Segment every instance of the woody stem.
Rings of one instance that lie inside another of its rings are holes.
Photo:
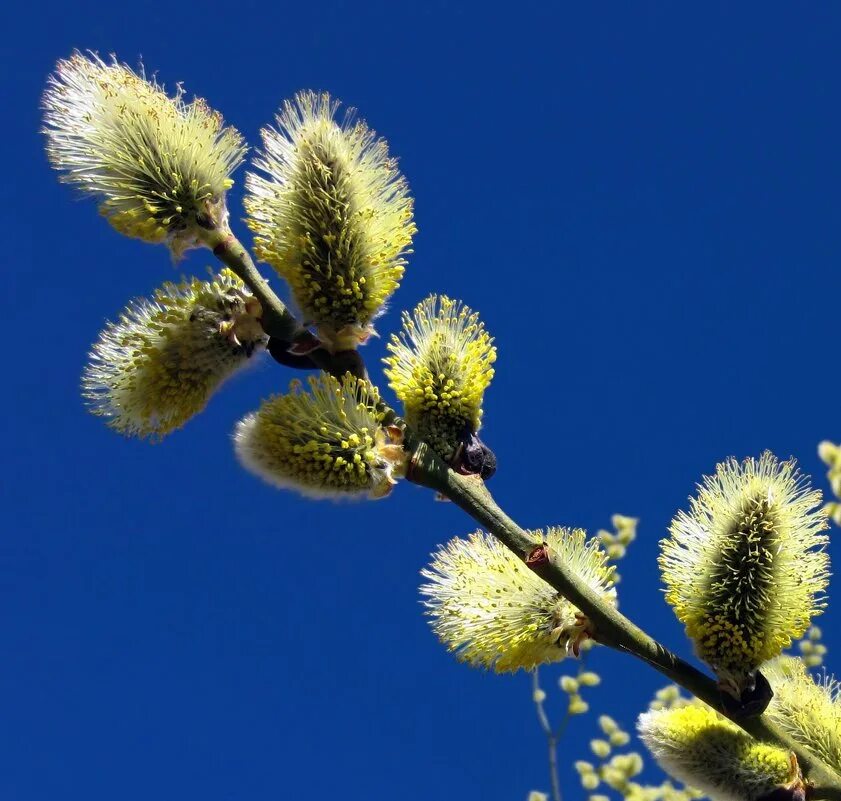
[[[795,754],[805,776],[816,786],[810,798],[841,801],[841,776],[814,754],[795,742],[764,715],[750,718],[741,717],[724,709],[716,682],[711,678],[667,649],[598,595],[545,546],[539,558],[529,560],[529,567],[586,615],[590,622],[595,639],[610,648],[630,654],[646,663],[727,717],[757,739],[777,744]],[[410,477],[412,481],[437,491],[456,504],[525,562],[541,545],[504,513],[479,479],[454,473],[425,443],[420,443],[414,453]]]

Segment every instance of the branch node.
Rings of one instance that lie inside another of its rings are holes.
[[[234,241],[236,241],[232,233],[229,233],[224,235],[223,239],[213,247],[212,252],[218,258],[229,249]]]
[[[533,570],[549,563],[550,559],[548,544],[544,543],[533,548],[526,557],[525,562],[526,566]]]

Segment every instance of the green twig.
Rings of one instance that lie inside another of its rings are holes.
[[[776,743],[795,754],[805,775],[816,787],[810,798],[841,801],[841,777],[815,755],[795,742],[764,716],[744,719],[726,712],[721,706],[719,691],[715,681],[664,647],[618,611],[614,606],[604,603],[597,595],[546,548],[539,549],[539,544],[502,511],[481,481],[474,477],[461,476],[449,468],[422,442],[415,452],[409,477],[414,482],[437,491],[459,506],[524,561],[539,551],[539,558],[530,560],[529,565],[532,569],[587,616],[597,641],[614,649],[628,653],[647,663],[674,682],[726,716],[757,739]]]

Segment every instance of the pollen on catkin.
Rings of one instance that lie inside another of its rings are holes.
[[[492,536],[478,531],[465,538],[455,538],[438,548],[422,575],[427,581],[420,589],[434,631],[442,643],[462,661],[499,672],[511,672],[561,660],[574,650],[587,631],[587,621],[574,606],[528,568],[518,557]],[[543,531],[530,532],[537,546],[545,541],[563,563],[607,603],[616,604],[616,595],[612,580],[612,568],[597,541],[587,539],[584,530],[553,527]]]
[[[308,378],[309,392],[304,391],[300,381],[293,381],[288,394],[275,396],[264,402],[258,411],[241,420],[235,431],[235,447],[239,460],[247,469],[275,486],[296,490],[309,497],[385,497],[405,471],[405,458],[398,431],[381,426],[384,414],[377,409],[379,395],[375,386],[348,374],[339,380],[328,374]]]
[[[355,348],[373,333],[372,323],[400,282],[414,233],[413,204],[406,181],[389,155],[387,143],[349,110],[340,122],[335,119],[339,104],[327,94],[304,91],[284,103],[276,117],[276,126],[262,129],[263,150],[253,164],[261,173],[249,173],[246,179],[247,223],[254,233],[257,256],[272,265],[289,284],[307,324],[315,324],[321,341],[332,350]]]
[[[384,359],[390,386],[403,404],[406,421],[443,459],[450,462],[467,433],[478,433],[481,424],[483,395],[494,374],[492,365],[496,358],[496,350],[478,315],[462,303],[443,296],[431,295],[419,304],[411,314],[404,312],[402,316],[403,327],[400,335],[393,335],[388,345],[390,355]]]
[[[824,608],[822,594],[828,580],[828,556],[825,551],[827,522],[819,507],[821,496],[798,470],[794,461],[780,462],[768,451],[758,459],[728,460],[718,465],[715,476],[705,477],[696,497],[691,499],[689,512],[679,512],[672,522],[669,537],[661,542],[660,568],[666,588],[666,598],[684,624],[700,658],[717,670],[721,686],[737,697],[750,685],[754,669],[777,655],[808,628],[810,619]]]
[[[694,702],[682,707],[645,712],[638,719],[638,734],[659,765],[673,777],[703,792],[715,801],[758,801],[776,789],[802,787],[802,777],[793,754],[781,748],[757,741],[728,720],[700,702]]]
[[[239,133],[231,127],[224,127],[222,117],[199,98],[187,103],[179,86],[174,96],[169,96],[160,85],[113,59],[109,64],[95,55],[86,56],[76,51],[69,59],[60,60],[48,81],[43,101],[47,153],[53,166],[63,173],[62,180],[99,199],[101,212],[120,233],[154,243],[167,241],[176,256],[196,243],[197,220],[221,222],[228,216],[223,201],[233,170],[241,163],[246,149]]]
[[[838,681],[825,674],[817,681],[810,675],[802,659],[783,655],[766,664],[762,670],[771,685],[774,695],[765,714],[799,744],[809,749],[841,776],[841,686]]]
[[[259,324],[260,304],[231,271],[224,270],[210,281],[193,278],[180,284],[166,283],[149,298],[136,299],[125,308],[117,321],[108,324],[92,348],[82,379],[83,393],[93,414],[104,417],[110,427],[126,435],[156,439],[178,428],[204,408],[214,391],[235,371],[246,364],[254,352],[265,345],[266,338]]]

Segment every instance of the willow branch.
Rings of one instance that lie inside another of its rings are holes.
[[[304,342],[317,345],[317,340],[295,317],[275,293],[258,269],[248,251],[225,224],[200,229],[203,243],[212,250],[215,256],[241,279],[260,302],[262,308],[261,325],[265,333],[280,343]],[[322,347],[315,347],[298,357],[293,353],[290,358],[275,358],[288,366],[297,367],[316,367],[334,376],[340,376],[348,372],[359,378],[367,378],[363,360],[356,350],[349,350],[332,353]],[[297,363],[304,356],[309,362],[309,366],[305,361]]]
[[[529,567],[579,609],[589,619],[595,639],[602,644],[640,659],[731,720],[757,739],[775,743],[795,753],[805,776],[816,786],[811,798],[841,801],[841,777],[814,754],[795,742],[765,716],[746,718],[728,712],[723,708],[718,687],[714,680],[664,647],[611,605],[604,602],[547,548],[543,548],[543,558],[530,560]],[[436,490],[460,507],[525,562],[532,555],[538,543],[501,510],[480,480],[458,474],[451,470],[422,442],[414,453],[410,478],[413,482]]]

